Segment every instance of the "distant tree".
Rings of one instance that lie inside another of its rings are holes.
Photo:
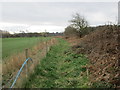
[[[74,15],[73,16],[72,20],[70,20],[72,26],[73,26],[79,33],[80,38],[84,30],[88,27],[88,23],[84,17],[83,16],[79,16],[81,15],[77,13]]]
[[[4,30],[0,30],[0,37],[6,38],[10,37],[10,33],[9,32]]]
[[[70,26],[66,27],[65,30],[64,35],[67,37],[78,37],[78,32],[74,27]]]

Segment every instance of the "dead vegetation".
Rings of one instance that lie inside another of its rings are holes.
[[[100,29],[102,30],[97,30],[89,34],[78,40],[79,39],[69,39],[69,42],[72,42],[72,50],[73,50],[77,53],[86,54],[90,60],[91,66],[89,66],[90,78],[92,83],[101,81],[104,82],[111,83],[113,86],[118,87],[119,87],[120,83],[120,28],[116,26],[105,26]]]

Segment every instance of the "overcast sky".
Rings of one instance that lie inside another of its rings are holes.
[[[100,25],[104,24],[109,21],[114,22],[112,23],[117,23],[118,13],[118,3],[116,2],[1,2],[0,5],[1,10],[0,8],[1,13],[0,18],[0,29],[9,30],[7,31],[14,32],[18,32],[21,30],[27,30],[30,32],[44,32],[45,30],[45,29],[49,32],[63,32],[65,27],[69,25],[71,23],[67,22],[71,19],[72,19],[72,15],[76,12],[85,17],[89,24],[90,25]]]

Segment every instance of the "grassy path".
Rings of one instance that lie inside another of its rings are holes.
[[[88,60],[85,56],[81,55],[75,54],[70,50],[69,43],[61,39],[59,39],[59,43],[51,48],[51,49],[47,55],[44,59],[40,61],[40,63],[36,68],[34,73],[30,76],[28,80],[24,85],[24,87],[31,88],[63,88],[85,88],[89,87],[88,84],[89,81],[87,76],[86,73],[86,68],[83,68],[81,67],[87,64],[88,64]]]

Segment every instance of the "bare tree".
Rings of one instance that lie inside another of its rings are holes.
[[[71,24],[74,28],[77,28],[75,29],[79,32],[80,38],[82,34],[82,33],[85,28],[87,28],[88,24],[88,23],[84,17],[83,16],[79,16],[81,15],[77,13],[74,15],[73,14],[73,18],[74,19],[70,20]]]

